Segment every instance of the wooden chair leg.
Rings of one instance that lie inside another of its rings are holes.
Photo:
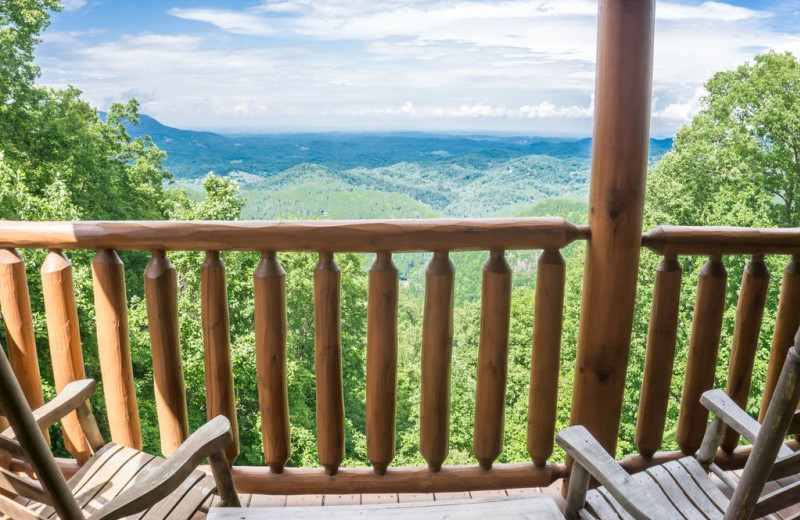
[[[209,460],[211,468],[217,487],[217,492],[222,502],[221,507],[242,507],[233,482],[232,475],[225,455],[223,451],[218,451],[209,456]]]

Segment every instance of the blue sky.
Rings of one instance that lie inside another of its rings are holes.
[[[54,14],[37,53],[43,84],[59,87],[70,84],[83,90],[85,98],[99,108],[136,96],[143,111],[170,125],[185,128],[228,130],[402,130],[524,133],[530,135],[591,135],[597,4],[594,0],[283,0],[222,2],[206,0],[66,0],[64,11]],[[768,49],[800,53],[800,0],[731,1],[657,0],[652,135],[670,135],[697,112],[703,82],[717,70],[731,68]]]

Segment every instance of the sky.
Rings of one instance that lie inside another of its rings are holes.
[[[284,0],[244,1],[180,0],[62,0],[65,9],[53,15],[37,52],[42,84],[55,87],[72,85],[82,90],[84,99],[101,109],[135,96],[144,112],[173,127],[224,131],[403,131],[511,133],[530,135],[590,136],[592,128],[597,6],[595,0]],[[733,0],[726,2],[687,0],[657,0],[651,135],[658,137],[670,136],[697,112],[704,82],[717,70],[732,68],[767,50],[791,51],[800,57],[800,0]]]

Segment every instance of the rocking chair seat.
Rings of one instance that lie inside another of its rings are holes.
[[[149,471],[163,463],[164,459],[111,442],[100,449],[68,480],[68,485],[85,516],[88,517],[104,505],[147,475]],[[215,491],[216,485],[213,476],[196,469],[181,485],[167,497],[145,511],[132,517],[138,520],[148,520],[183,519],[190,518]],[[55,510],[50,506],[23,499],[21,503],[41,517],[54,518]]]

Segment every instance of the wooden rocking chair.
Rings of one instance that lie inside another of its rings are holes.
[[[6,355],[0,346],[0,414],[4,415],[12,426],[0,435],[0,453],[28,462],[33,469],[37,481],[0,468],[0,512],[15,520],[40,520],[58,518],[65,520],[112,520],[125,517],[141,519],[190,519],[213,492],[218,492],[223,505],[240,506],[223,450],[232,440],[229,421],[220,415],[196,431],[166,460],[112,443],[104,443],[87,402],[95,389],[95,381],[87,379],[70,383],[50,402],[32,412],[12,371]],[[91,458],[67,481],[59,468],[41,431],[73,411],[77,412],[81,427],[93,452]],[[195,468],[207,457],[210,461],[213,477]]]
[[[800,480],[764,496],[760,496],[767,482],[800,473],[800,451],[794,453],[782,443],[786,436],[800,429],[800,413],[794,414],[800,395],[800,331],[794,346],[790,349],[763,424],[759,424],[721,390],[712,390],[703,394],[700,402],[716,415],[707,428],[703,442],[695,457],[689,456],[631,475],[621,468],[583,426],[574,426],[558,432],[557,441],[574,460],[569,486],[565,514],[567,519],[623,518],[646,519],[742,519],[759,518],[800,502]],[[754,445],[738,483],[712,463],[723,432],[723,425],[727,425]],[[734,490],[730,501],[706,473],[709,469]],[[602,487],[588,491],[590,477],[595,477]]]

